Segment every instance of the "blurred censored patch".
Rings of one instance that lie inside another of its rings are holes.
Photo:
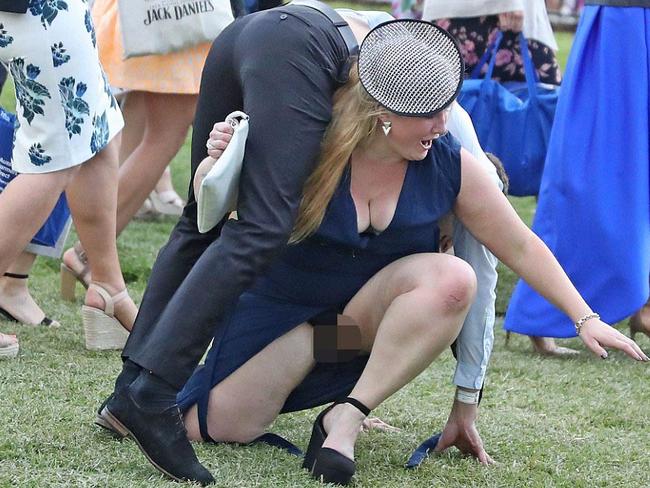
[[[333,311],[327,311],[313,318],[309,321],[313,327],[313,355],[316,362],[321,363],[337,363],[350,361],[357,357],[361,351],[361,332],[358,326],[351,317],[339,314]]]

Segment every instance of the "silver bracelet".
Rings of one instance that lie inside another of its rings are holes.
[[[574,323],[577,335],[580,335],[581,329],[584,324],[588,321],[592,319],[600,319],[600,315],[597,313],[593,312],[583,316]]]
[[[461,403],[470,404],[478,404],[480,394],[480,390],[470,392],[457,387],[455,395],[455,399]]]

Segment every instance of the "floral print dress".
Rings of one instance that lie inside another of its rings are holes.
[[[440,19],[434,22],[446,30],[456,38],[461,48],[466,66],[466,75],[469,76],[488,46],[493,42],[499,30],[498,25],[498,16],[494,15],[477,17],[444,19]],[[511,31],[504,31],[502,40],[498,51],[493,74],[493,79],[500,81],[525,81],[525,75],[517,34]],[[528,48],[540,82],[555,85],[559,85],[561,81],[561,73],[554,51],[546,45],[534,39],[528,39]],[[487,63],[482,72],[487,69]]]
[[[27,13],[20,14],[0,12],[0,61],[7,64],[15,85],[18,122],[13,153],[12,168],[19,173],[45,173],[73,167],[87,161],[108,144],[123,126],[122,115],[112,94],[98,59],[95,33],[86,2],[82,0],[30,0]]]

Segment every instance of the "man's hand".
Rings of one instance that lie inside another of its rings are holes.
[[[463,454],[472,456],[476,458],[483,464],[489,465],[494,463],[493,459],[488,455],[483,446],[483,443],[474,423],[478,414],[478,409],[477,405],[461,403],[457,400],[455,400],[446,425],[436,446],[433,452],[441,452],[452,446],[457,447]]]

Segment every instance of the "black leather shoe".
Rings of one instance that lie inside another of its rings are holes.
[[[130,388],[126,388],[120,392],[114,393],[100,414],[111,427],[122,435],[131,437],[137,444],[144,455],[155,468],[170,478],[177,481],[192,481],[197,482],[204,486],[216,482],[209,471],[200,464],[188,439],[179,409],[176,405],[164,409],[152,408],[137,403]]]
[[[108,419],[104,417],[103,413],[104,409],[110,400],[111,400],[113,396],[112,394],[104,400],[98,409],[96,415],[94,423],[100,427],[104,429],[109,433],[120,439],[127,437],[114,429],[111,423]]]
[[[121,391],[129,386],[134,381],[137,379],[141,372],[140,366],[127,359],[123,363],[123,367],[115,382],[114,391]],[[122,439],[126,437],[113,428],[110,422],[102,414],[104,408],[112,398],[114,394],[111,394],[102,402],[97,411],[94,423],[118,438]]]
[[[348,397],[341,400],[337,401],[319,414],[314,423],[310,440],[303,462],[303,468],[308,469],[312,477],[319,480],[324,483],[334,483],[344,485],[349,484],[355,472],[356,466],[355,462],[334,449],[322,447],[327,435],[324,428],[323,420],[326,414],[337,404],[348,403],[354,406],[358,409],[366,416],[370,414],[370,409],[354,398]]]

